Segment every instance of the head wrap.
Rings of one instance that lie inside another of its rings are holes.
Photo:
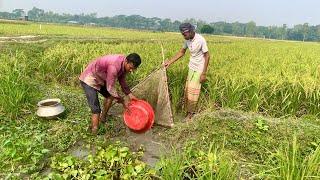
[[[181,33],[193,31],[195,30],[195,28],[192,24],[188,23],[184,23],[179,26],[179,31],[180,29]]]

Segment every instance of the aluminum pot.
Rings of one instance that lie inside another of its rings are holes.
[[[38,103],[38,109],[36,114],[40,117],[46,118],[48,119],[52,119],[56,118],[61,114],[63,113],[65,109],[63,105],[61,104],[61,100],[56,98],[57,99],[46,99],[39,102]]]

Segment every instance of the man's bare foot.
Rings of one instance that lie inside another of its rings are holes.
[[[105,123],[106,123],[107,120],[107,116],[105,115],[101,115],[100,118],[100,122]]]
[[[96,126],[91,128],[91,132],[93,135],[97,135],[98,131],[98,127]]]
[[[192,121],[194,114],[195,113],[191,113],[189,111],[185,119],[186,124],[187,123],[192,122]]]

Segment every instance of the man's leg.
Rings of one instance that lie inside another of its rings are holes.
[[[101,122],[106,122],[106,120],[107,114],[112,104],[114,98],[111,96],[107,97],[104,99],[103,105],[103,109],[101,115]]]
[[[97,90],[89,86],[83,82],[81,80],[81,86],[83,87],[87,100],[88,104],[90,107],[92,113],[91,118],[91,130],[93,134],[96,134],[98,130],[99,124],[99,120],[101,111],[99,102]]]
[[[185,92],[186,94],[187,115],[187,119],[191,120],[196,111],[196,108],[197,104],[200,94],[201,87],[200,78],[201,73],[189,69],[189,71],[186,86],[186,90]]]
[[[91,121],[91,131],[93,134],[97,134],[99,126],[99,119],[100,113],[98,114],[92,114]]]

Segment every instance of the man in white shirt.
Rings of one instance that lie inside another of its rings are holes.
[[[179,26],[180,31],[183,36],[185,40],[183,46],[177,54],[173,57],[165,62],[163,66],[168,67],[173,63],[185,55],[186,50],[189,49],[190,53],[189,70],[185,88],[185,99],[187,111],[188,112],[187,117],[187,121],[191,120],[192,116],[196,113],[196,106],[199,98],[201,87],[201,83],[206,82],[206,74],[209,61],[210,57],[206,41],[200,34],[195,33],[195,27],[189,23],[184,23]]]

